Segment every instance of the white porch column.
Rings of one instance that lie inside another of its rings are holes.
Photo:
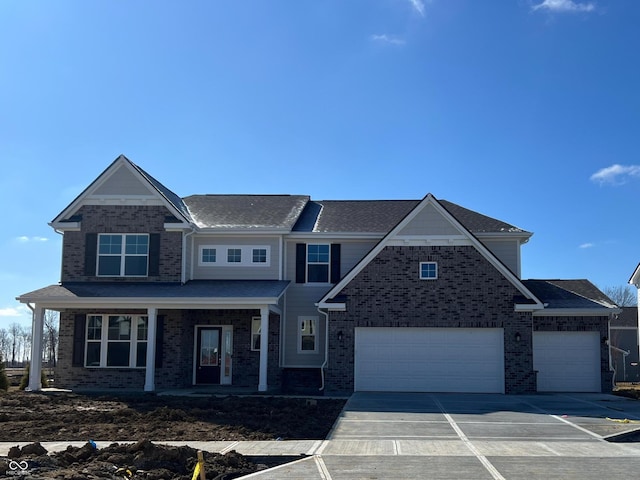
[[[155,390],[155,368],[156,346],[157,316],[157,308],[148,308],[147,312],[148,320],[147,348],[146,355],[145,382],[144,387],[144,391],[151,392]]]
[[[42,365],[42,347],[43,333],[44,315],[45,309],[37,305],[36,306],[33,313],[32,322],[32,334],[31,357],[30,365],[28,391],[40,391],[42,387],[41,381]]]
[[[263,392],[267,391],[268,353],[269,313],[268,307],[263,307],[260,310],[261,316],[260,345],[259,379],[258,391]]]

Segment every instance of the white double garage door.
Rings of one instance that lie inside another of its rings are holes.
[[[504,393],[505,379],[504,331],[499,328],[355,328],[355,391],[455,392],[486,393]],[[534,370],[538,370],[538,391],[569,391],[600,392],[600,359],[599,336],[597,332],[535,332],[533,342]]]

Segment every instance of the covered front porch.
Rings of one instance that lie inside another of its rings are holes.
[[[20,296],[18,300],[29,305],[33,309],[32,344],[29,391],[41,390],[42,350],[42,336],[45,310],[60,311],[60,340],[56,385],[65,388],[94,390],[115,388],[138,389],[148,392],[196,386],[230,386],[265,392],[279,383],[280,300],[288,285],[287,281],[196,281],[182,285],[134,284],[92,284],[55,285]]]

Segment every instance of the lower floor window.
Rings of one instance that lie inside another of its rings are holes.
[[[313,353],[317,352],[317,327],[318,317],[299,317],[298,344],[298,353]]]
[[[260,351],[261,335],[261,317],[253,317],[251,325],[251,351]]]
[[[148,332],[148,316],[140,315],[89,315],[87,319],[85,366],[90,367],[145,367],[146,359]]]

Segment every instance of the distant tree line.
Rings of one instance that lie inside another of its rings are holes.
[[[602,290],[614,303],[620,307],[626,307],[637,306],[637,302],[638,298],[637,289],[629,285],[624,285],[620,286],[607,287]]]
[[[30,326],[24,326],[16,322],[14,322],[5,329],[0,327],[0,356],[3,360],[6,367],[24,367],[31,359],[32,334]],[[57,362],[57,355],[59,320],[59,316],[57,312],[46,310],[45,313],[43,333],[43,360],[47,366],[55,367]]]

